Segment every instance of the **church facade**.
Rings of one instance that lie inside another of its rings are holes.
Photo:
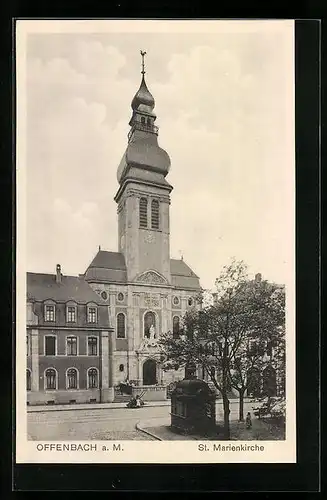
[[[49,401],[58,402],[77,400],[81,402],[96,401],[112,401],[115,397],[115,387],[126,380],[141,388],[147,389],[154,399],[164,398],[166,385],[184,377],[184,371],[163,371],[157,342],[161,333],[171,331],[178,334],[182,318],[189,309],[201,307],[198,299],[201,292],[199,278],[183,259],[170,259],[170,194],[173,188],[166,179],[170,169],[170,157],[158,144],[158,128],[155,124],[154,99],[147,87],[143,65],[140,87],[133,99],[127,146],[117,170],[118,189],[114,198],[117,204],[118,222],[118,252],[99,250],[84,273],[76,277],[63,276],[60,268],[55,275],[42,275],[28,272],[27,287],[28,312],[27,338],[33,337],[33,348],[28,351],[27,386],[30,403]],[[46,329],[53,333],[62,349],[50,349],[51,354],[46,354],[44,340]],[[76,347],[67,349],[67,337],[76,336]],[[54,378],[48,387],[46,370],[53,370]],[[74,284],[82,291],[80,297],[74,297]],[[49,311],[57,310],[63,313],[49,316]],[[90,349],[90,337],[98,347]],[[66,391],[75,391],[75,397],[68,396]],[[76,383],[70,377],[75,369]],[[83,321],[78,323],[77,314],[82,315]]]
[[[182,374],[162,371],[156,342],[161,332],[173,331],[177,333],[183,316],[188,309],[198,306],[198,296],[201,290],[198,277],[184,261],[170,258],[170,194],[173,188],[166,180],[170,167],[169,155],[158,145],[158,128],[155,124],[154,99],[147,87],[143,69],[140,87],[132,101],[132,115],[129,123],[130,127],[127,146],[117,170],[118,189],[114,198],[117,204],[118,220],[118,252],[99,251],[85,273],[85,279],[98,294],[107,298],[110,322],[114,329],[113,344],[112,375],[114,385],[126,378],[138,385],[164,385]]]

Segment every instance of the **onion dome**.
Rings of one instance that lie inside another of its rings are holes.
[[[148,89],[143,74],[140,87],[133,99],[131,105],[133,111],[139,111],[152,112],[155,105],[154,99],[152,95]]]
[[[128,134],[128,144],[117,171],[117,179],[121,187],[128,182],[134,182],[161,186],[170,191],[173,187],[165,180],[170,168],[170,158],[166,151],[161,148],[158,144],[158,128],[155,124],[156,116],[153,110],[155,103],[154,98],[148,89],[145,81],[144,58],[146,52],[141,51],[142,61],[142,77],[140,86],[133,99],[131,105],[133,112],[132,116],[129,122],[131,128]],[[121,191],[117,193],[118,199]]]

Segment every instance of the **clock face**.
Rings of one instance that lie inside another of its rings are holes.
[[[155,240],[155,238],[153,234],[151,233],[147,233],[145,237],[145,241],[148,243],[153,243]]]

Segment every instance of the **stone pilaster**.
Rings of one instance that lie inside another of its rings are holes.
[[[168,295],[166,294],[161,294],[162,308],[162,332],[158,332],[161,333],[167,333],[169,329],[169,322],[167,306],[168,299]]]
[[[117,292],[109,290],[109,305],[108,309],[109,317],[109,324],[111,328],[113,328],[114,332],[112,334],[111,340],[112,350],[115,351],[116,347],[116,333],[115,335],[116,329],[116,320],[115,316],[116,298],[116,293]]]
[[[101,334],[101,402],[112,402],[114,398],[114,390],[111,386],[112,382],[112,360],[110,356],[109,345],[109,331],[102,331]],[[108,362],[110,358],[111,363]]]
[[[109,388],[109,335],[108,331],[102,331],[101,334],[101,372],[102,388],[105,389]]]
[[[139,312],[140,302],[140,293],[134,292],[133,295],[133,310],[132,308],[133,316],[133,328],[134,348],[138,348],[139,345],[141,341],[142,335],[143,337],[143,332],[140,332]]]
[[[134,320],[133,316],[134,308],[134,300],[133,293],[131,287],[128,288],[127,305],[127,322],[126,327],[127,347],[127,351],[133,351],[135,348],[134,343],[135,341],[133,333],[134,328]]]
[[[39,392],[39,333],[37,329],[33,329],[31,332],[31,366],[32,370],[31,377],[31,391],[35,392]]]

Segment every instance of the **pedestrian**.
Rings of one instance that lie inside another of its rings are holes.
[[[246,418],[246,428],[248,429],[252,428],[252,423],[251,416],[250,412],[248,412]]]

